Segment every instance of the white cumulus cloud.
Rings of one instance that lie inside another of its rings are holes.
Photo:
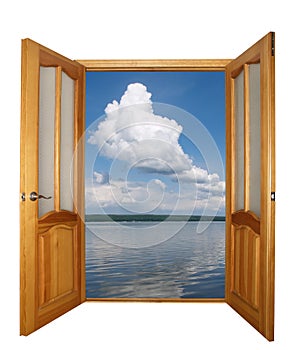
[[[180,136],[184,128],[174,120],[154,113],[151,94],[143,84],[139,83],[129,84],[120,100],[108,104],[105,109],[105,119],[99,123],[96,129],[90,132],[87,142],[99,148],[99,154],[113,160],[110,176],[94,171],[93,178],[95,183],[92,189],[93,193],[88,195],[88,202],[91,207],[97,201],[101,207],[121,206],[130,211],[150,211],[156,208],[163,211],[174,209],[176,205],[180,200],[179,208],[186,210],[199,211],[204,210],[207,206],[217,208],[219,204],[223,205],[225,184],[216,173],[211,174],[206,170],[195,165],[191,157],[185,153],[179,142]],[[167,192],[167,184],[159,179],[155,179],[147,183],[124,180],[120,167],[116,168],[116,160],[122,161],[130,168],[136,168],[146,173],[166,175],[164,177],[179,184],[179,192]],[[112,178],[112,174],[119,175]]]
[[[182,126],[172,119],[154,114],[152,107],[151,95],[143,84],[137,83],[129,85],[119,103],[116,100],[108,104],[105,110],[106,116],[105,120],[99,123],[98,127],[89,137],[88,142],[99,147],[101,155],[105,156],[111,159],[116,159],[126,161],[135,167],[140,168],[147,172],[165,173],[166,174],[179,173],[186,170],[190,170],[192,166],[192,161],[189,156],[185,154],[179,142],[179,138],[182,131]]]

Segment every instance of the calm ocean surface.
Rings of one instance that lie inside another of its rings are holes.
[[[197,222],[187,222],[180,231],[169,238],[168,232],[177,232],[179,223],[167,222],[161,224],[145,222],[120,223],[99,222],[101,223],[87,223],[86,246],[86,297],[91,298],[224,298],[225,248],[225,222],[212,222],[202,234],[196,232]],[[159,243],[155,240],[150,242],[146,239],[153,228],[158,230],[159,238]]]

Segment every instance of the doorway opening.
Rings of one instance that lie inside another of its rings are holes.
[[[224,299],[225,295],[225,77],[225,71],[115,71],[93,72],[86,72],[85,184],[86,258],[86,299],[142,299],[155,300]]]

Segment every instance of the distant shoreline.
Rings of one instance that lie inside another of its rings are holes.
[[[85,222],[113,222],[111,221],[119,222],[136,222],[143,221],[148,222],[174,221],[218,221],[220,222],[225,221],[225,216],[212,216],[190,215],[168,215],[146,214],[148,215],[142,214],[127,215],[121,214],[111,214],[107,215],[99,214],[89,214],[85,216]]]

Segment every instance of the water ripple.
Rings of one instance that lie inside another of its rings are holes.
[[[137,249],[124,248],[110,244],[97,237],[93,232],[99,233],[107,228],[107,232],[117,234],[118,226],[110,224],[106,225],[99,223],[91,224],[91,231],[87,229],[86,240],[86,297],[91,298],[224,298],[225,246],[225,223],[215,222],[211,223],[203,234],[196,233],[196,223],[188,222],[179,233],[167,241],[152,247]],[[140,229],[136,238],[133,233],[131,238],[140,240]],[[128,242],[128,233],[124,233],[124,239]],[[141,223],[133,223],[135,229]],[[171,223],[167,229],[171,229]]]

